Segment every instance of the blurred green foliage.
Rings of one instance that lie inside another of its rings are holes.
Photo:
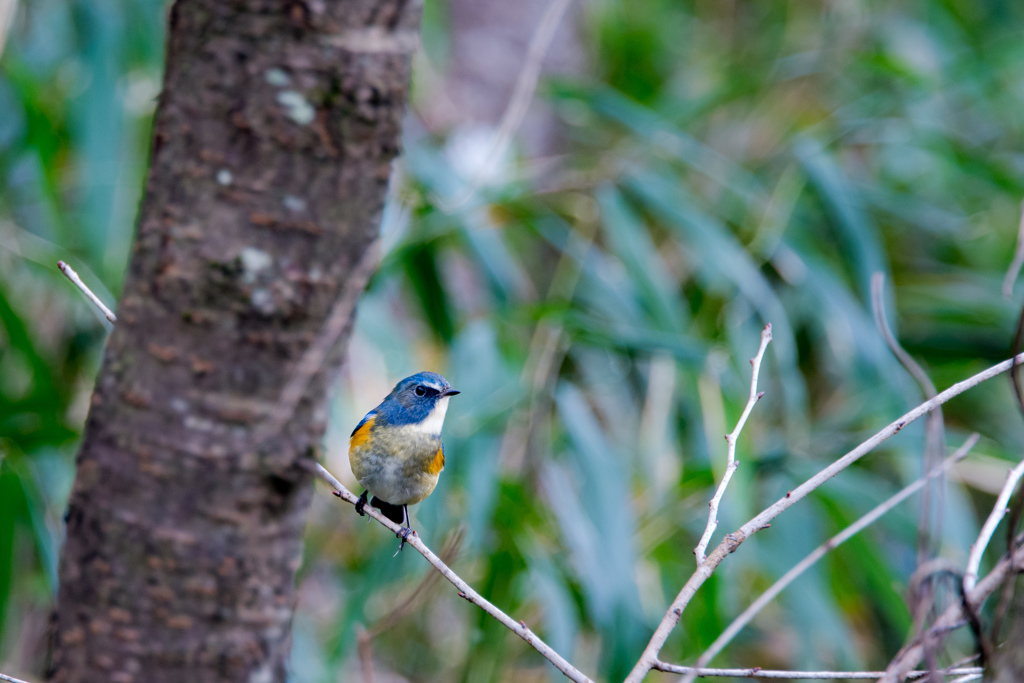
[[[159,87],[165,17],[161,3],[144,0],[34,0],[22,4],[9,31],[0,67],[0,672],[38,674],[45,654],[47,621],[56,587],[56,564],[63,532],[61,521],[74,472],[73,461],[107,329],[90,305],[56,270],[57,259],[67,260],[102,297],[111,302],[122,281],[144,174],[151,117]]]
[[[460,129],[432,130],[418,112],[437,94],[434,82],[418,81],[401,168],[383,224],[386,258],[362,303],[327,442],[327,466],[347,482],[347,432],[396,380],[421,368],[443,371],[458,390],[445,429],[448,466],[436,492],[414,510],[414,524],[432,548],[447,548],[455,570],[589,674],[616,681],[631,667],[665,608],[691,572],[711,493],[724,468],[724,440],[746,402],[751,358],[765,321],[775,328],[759,387],[766,392],[739,442],[740,467],[723,502],[720,529],[713,542],[920,400],[920,391],[887,350],[872,321],[867,287],[873,272],[885,273],[892,327],[941,389],[1007,356],[1018,304],[1000,296],[1024,196],[1024,6],[1003,0],[731,3],[602,0],[585,4],[581,16],[591,71],[587,77],[545,80],[538,97],[560,117],[565,151],[552,160],[510,159],[466,207],[449,208],[475,178]],[[105,327],[52,266],[64,257],[103,293],[119,291],[139,193],[162,52],[163,6],[143,0],[34,0],[18,14],[0,69],[0,671],[32,673],[41,666],[62,514]],[[368,630],[377,665],[412,680],[515,681],[559,678],[528,646],[437,582],[423,561],[409,551],[394,559],[395,540],[320,494],[312,512],[294,636],[293,675],[295,681],[353,680],[357,675],[356,640]],[[916,565],[917,508],[912,502],[831,554],[757,619],[715,663],[762,667],[869,668],[884,666],[911,627],[903,591]],[[921,473],[924,427],[917,423],[746,543],[697,594],[662,654],[667,661],[690,661],[755,597],[813,547]],[[984,439],[961,471],[972,487],[952,483],[942,492],[942,554],[960,565],[1002,474],[991,459],[1018,459],[1024,440],[1007,382],[1000,378],[946,404],[948,444],[977,429]],[[423,35],[429,61],[443,71],[448,10],[429,1]]]

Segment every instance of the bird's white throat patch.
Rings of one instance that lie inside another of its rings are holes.
[[[413,425],[417,431],[431,435],[440,435],[448,406],[450,396],[445,396],[437,400],[433,409],[423,421],[415,425]]]

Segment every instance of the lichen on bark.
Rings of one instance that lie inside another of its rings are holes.
[[[335,0],[331,2],[178,0],[171,10],[165,81],[155,118],[151,164],[125,287],[92,402],[67,515],[67,539],[60,565],[60,589],[53,621],[53,656],[48,678],[54,681],[283,681],[303,525],[312,482],[302,464],[323,438],[325,387],[343,345],[337,343],[282,430],[260,441],[252,437],[270,415],[299,359],[313,342],[377,232],[392,160],[396,155],[420,13],[418,0]]]

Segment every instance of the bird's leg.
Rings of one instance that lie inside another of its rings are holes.
[[[401,552],[404,548],[407,538],[416,532],[412,530],[407,505],[403,505],[404,517],[405,524],[396,535],[401,539],[400,546],[398,552]]]
[[[364,509],[368,499],[368,491],[364,491],[355,505],[355,509],[357,513],[361,516],[365,516]]]

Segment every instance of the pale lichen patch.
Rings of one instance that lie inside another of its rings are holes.
[[[253,291],[250,300],[253,307],[265,315],[269,315],[274,312],[274,303],[273,296],[269,290],[260,288]]]
[[[287,73],[278,68],[271,68],[264,72],[264,78],[267,83],[273,86],[282,87],[289,85],[291,80]]]
[[[270,268],[273,264],[273,259],[271,255],[266,252],[251,246],[247,246],[242,249],[239,254],[239,261],[242,267],[242,280],[247,284],[251,284],[255,283],[262,272]]]
[[[294,121],[300,125],[307,125],[312,122],[315,117],[315,109],[306,99],[301,93],[293,90],[288,90],[278,93],[276,98],[277,102],[286,108],[288,116]]]
[[[305,211],[307,207],[307,202],[302,198],[292,195],[285,195],[283,199],[283,204],[288,210],[296,213],[300,213]]]

